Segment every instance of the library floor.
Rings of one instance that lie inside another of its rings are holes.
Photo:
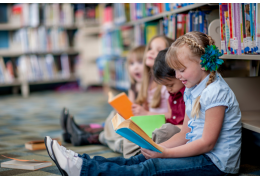
[[[25,99],[20,96],[8,96],[0,97],[0,155],[2,155],[19,159],[25,159],[30,160],[34,159],[39,160],[52,161],[45,150],[32,151],[24,149],[24,143],[33,140],[41,140],[47,135],[53,138],[57,137],[61,138],[61,130],[59,122],[59,118],[62,107],[68,107],[70,114],[74,115],[76,122],[80,124],[95,123],[103,123],[106,117],[112,109],[107,103],[107,99],[100,90],[92,91],[85,92],[65,92],[61,93],[53,92],[32,93],[29,98]],[[61,175],[53,162],[52,166],[35,171],[12,169],[4,168],[0,168],[0,176],[54,176]],[[88,146],[74,147],[70,144],[62,144],[67,148],[79,153],[87,153],[93,156],[97,155],[107,157],[121,156],[120,154],[112,152],[109,148],[101,145],[92,145]],[[242,163],[239,175],[260,175],[260,165],[244,164]],[[0,156],[0,163],[9,160],[1,156]]]

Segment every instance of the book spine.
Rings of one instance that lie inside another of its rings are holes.
[[[228,6],[227,3],[222,3],[222,17],[223,31],[223,40],[224,42],[222,43],[224,48],[224,54],[227,54],[227,50],[228,48],[226,38],[226,23],[225,12],[229,11],[228,10]]]
[[[252,43],[251,38],[250,23],[251,25],[250,20],[250,4],[248,3],[244,3],[245,8],[244,6],[245,20],[246,35],[247,43],[247,53],[249,53],[250,55],[251,51],[251,47]]]
[[[256,43],[256,33],[257,29],[256,24],[256,3],[253,4],[254,10],[254,17],[253,15],[254,21],[254,25],[253,23],[254,29],[254,54],[256,54],[256,46],[257,48]]]
[[[241,51],[241,35],[240,37],[241,33],[240,21],[239,10],[239,5],[240,4],[236,3],[234,5],[234,10],[235,26],[235,37],[236,39],[234,45],[235,50],[235,54],[241,55],[242,54]]]
[[[250,12],[249,10],[250,16],[250,30],[251,38],[250,39],[251,41],[250,46],[251,44],[250,50],[253,55],[254,51],[254,31],[253,20],[254,22],[253,18],[254,14],[253,3],[250,3]]]
[[[230,40],[229,39],[230,43],[230,54],[234,54],[233,47],[233,27],[232,12],[232,3],[228,3],[228,12],[229,22]]]
[[[244,42],[243,33],[244,35],[243,29],[243,25],[242,10],[242,5],[243,4],[239,3],[239,22],[240,26],[239,24],[241,35],[240,33],[241,45],[241,54],[244,54]]]
[[[246,27],[245,12],[245,3],[242,3],[241,5],[242,9],[241,14],[242,12],[242,17],[243,31],[243,35],[244,49],[244,53],[247,54],[248,52],[248,46],[246,34]]]
[[[228,11],[225,11],[224,16],[225,14],[225,25],[226,39],[226,48],[227,46],[226,50],[227,48],[227,53],[228,55],[231,54],[230,49],[230,26],[229,19],[228,15],[229,15]]]
[[[257,45],[256,50],[256,51],[259,55],[260,53],[260,3],[257,3],[256,6],[256,47]]]

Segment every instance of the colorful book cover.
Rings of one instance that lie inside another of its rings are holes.
[[[149,22],[145,23],[145,28],[144,26],[145,32],[144,30],[145,36],[144,34],[145,38],[145,44],[147,44],[152,38],[158,34],[159,34],[158,31],[158,22]]]
[[[226,46],[228,56],[230,53],[231,55],[230,48],[230,27],[229,18],[228,14],[229,15],[228,11],[226,11],[224,12],[225,22],[225,26],[226,40]]]
[[[189,29],[190,31],[190,14],[186,14],[186,18],[185,16],[186,20],[186,28],[185,33],[190,32]]]
[[[256,47],[257,45],[256,50],[256,51],[259,55],[260,53],[260,3],[257,3],[256,6]]]
[[[234,5],[234,17],[235,27],[235,31],[234,35],[235,33],[234,48],[234,54],[242,55],[241,54],[241,35],[240,37],[241,31],[240,22],[239,9],[239,5],[240,4],[236,3]]]

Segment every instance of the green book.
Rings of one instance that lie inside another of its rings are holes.
[[[151,139],[152,137],[152,133],[156,128],[159,129],[164,123],[165,125],[165,115],[148,115],[146,116],[134,116],[130,118],[133,121],[147,134]]]

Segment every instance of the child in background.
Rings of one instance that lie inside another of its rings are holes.
[[[209,36],[200,32],[193,31],[185,34],[177,39],[170,47],[166,55],[166,62],[170,67],[175,69],[176,77],[182,81],[186,88],[184,93],[185,109],[185,116],[183,126],[180,132],[160,145],[164,150],[160,153],[141,148],[142,154],[126,159],[122,157],[106,158],[98,156],[91,158],[86,154],[80,155],[59,145],[57,141],[47,138],[47,149],[53,153],[55,160],[60,171],[66,175],[123,175],[125,176],[136,175],[205,175],[209,176],[216,175],[234,174],[239,172],[241,145],[241,113],[239,105],[233,92],[221,76],[216,71],[223,61],[218,58],[221,54],[216,47],[213,39]]]
[[[61,122],[64,131],[68,131],[65,133],[70,135],[69,140],[71,140],[72,144],[76,146],[86,145],[91,144],[102,144],[106,145],[111,149],[116,152],[122,153],[122,147],[123,137],[114,132],[112,125],[111,120],[116,113],[115,111],[112,111],[105,121],[105,126],[103,131],[95,131],[95,129],[87,128],[82,126],[78,126],[75,122],[73,116],[66,115],[66,117],[63,109],[61,118]],[[143,69],[143,57],[145,49],[145,46],[139,46],[130,51],[127,58],[126,67],[131,81],[131,85],[129,91],[129,98],[133,103],[137,97],[137,93],[140,89],[142,79]],[[68,110],[66,110],[67,114],[68,114]]]
[[[160,51],[170,46],[173,42],[173,40],[163,35],[159,35],[152,38],[146,47],[143,63],[143,77],[141,85],[141,89],[139,92],[136,100],[136,104],[132,104],[132,111],[135,116],[148,115],[164,114],[167,120],[171,115],[171,109],[168,103],[169,94],[167,91],[166,87],[156,83],[153,78],[152,73],[152,69],[154,65],[155,60],[159,52]],[[128,158],[135,155],[140,153],[140,147],[128,140],[124,138],[123,143],[123,154],[125,158]],[[159,137],[156,134],[155,137]]]

